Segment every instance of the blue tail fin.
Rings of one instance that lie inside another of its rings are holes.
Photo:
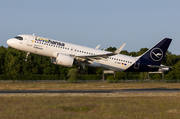
[[[173,39],[167,38],[165,38],[163,39],[153,47],[146,52],[142,55],[141,54],[140,59],[143,59],[149,62],[150,63],[157,65],[160,65],[163,58],[166,53],[167,50],[172,40]]]

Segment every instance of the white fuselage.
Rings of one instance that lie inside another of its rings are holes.
[[[110,52],[105,51],[78,45],[73,44],[60,41],[53,40],[48,38],[46,38],[30,35],[18,35],[24,38],[22,39],[24,40],[19,40],[14,38],[10,39],[7,41],[8,45],[14,48],[19,50],[36,54],[53,58],[53,57],[56,58],[57,57],[57,53],[60,53],[65,54],[71,56],[83,56],[98,55],[110,53]],[[104,59],[96,61],[93,61],[93,63],[86,63],[86,65],[96,67],[101,67],[107,69],[109,69],[115,71],[123,71],[125,70],[134,64],[138,59],[137,57],[133,57],[120,54],[112,56],[110,56],[106,59],[104,61]],[[46,41],[51,41],[49,42]],[[137,68],[137,63],[136,66]]]

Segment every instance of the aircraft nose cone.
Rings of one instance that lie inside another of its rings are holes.
[[[8,41],[7,39],[7,44],[10,46],[12,46],[13,42],[12,38],[11,40],[10,38]]]
[[[10,47],[11,41],[10,40],[7,40],[7,43]]]

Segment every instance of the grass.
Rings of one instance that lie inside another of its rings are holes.
[[[13,97],[0,97],[0,118],[3,119],[25,119],[23,118],[30,119],[42,119],[40,118],[47,119],[57,119],[61,118],[72,119],[100,119],[98,118],[115,119],[117,118],[124,119],[175,119],[179,118],[180,114],[180,102],[179,97],[172,96],[162,97],[148,97],[144,96],[136,97],[105,97],[107,98],[101,97],[85,97],[87,96],[81,97],[61,96],[49,97],[45,96],[31,97]]]
[[[57,89],[55,90],[62,89],[180,89],[180,87],[179,83],[75,83],[77,84],[66,83],[48,82],[42,82],[24,83],[14,83],[10,82],[6,83],[2,82],[0,84],[0,90],[50,90]]]
[[[176,119],[180,117],[180,92],[170,93],[166,93],[129,93],[91,94],[54,94],[0,94],[0,119],[33,119],[68,119],[97,119],[101,118],[110,119],[171,119]],[[0,83],[0,90],[34,90],[38,89],[42,90],[65,89],[154,89],[152,88],[161,89],[180,89],[179,83],[110,83],[82,83],[78,84],[58,83],[42,83],[38,82],[36,83]]]

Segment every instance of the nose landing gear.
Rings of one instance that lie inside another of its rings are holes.
[[[25,59],[26,62],[28,58],[29,54],[30,56],[30,51],[29,53],[28,51]]]

